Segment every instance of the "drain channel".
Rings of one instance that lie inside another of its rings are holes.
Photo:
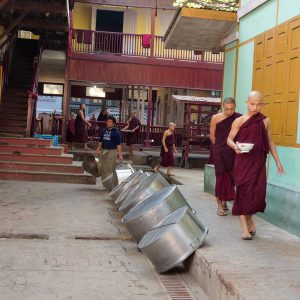
[[[0,239],[20,239],[37,240],[49,240],[49,235],[45,234],[35,234],[19,233],[13,234],[15,233],[7,233],[9,234],[4,233],[0,233]]]
[[[169,297],[170,300],[195,300],[191,292],[179,274],[168,274],[166,275],[158,275],[158,278],[162,286]]]

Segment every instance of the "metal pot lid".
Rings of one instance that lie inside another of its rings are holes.
[[[127,184],[122,194],[116,199],[115,204],[118,206],[120,206],[123,201],[129,196],[131,192],[135,191],[139,186],[138,185],[140,184],[150,176],[151,175],[147,172],[140,174],[137,178],[137,176]]]
[[[126,180],[126,182],[129,182],[130,181],[135,177],[143,173],[143,171],[141,170],[139,170],[135,172],[129,176]]]
[[[147,190],[151,185],[155,185],[157,182],[157,180],[162,181],[162,182],[165,181],[165,186],[169,185],[169,184],[159,173],[155,173],[153,174],[141,183],[141,186],[138,187],[134,192],[134,193],[133,197],[129,197],[125,200],[124,201],[120,207],[120,211],[126,210],[136,199],[137,198],[142,196],[146,189]],[[150,196],[152,195],[148,195],[147,198]],[[162,186],[161,190],[163,188]]]
[[[175,226],[175,224],[170,224],[164,226],[155,228],[146,233],[141,240],[138,245],[138,248],[141,249],[145,248],[150,245],[157,241],[163,237],[165,233],[169,233],[173,230],[176,229]]]
[[[188,206],[186,206],[177,209],[168,215],[157,227],[162,226],[173,224],[174,224],[181,220],[183,216],[187,213],[188,209],[189,209]]]
[[[134,207],[125,215],[123,219],[123,223],[126,223],[141,217],[151,209],[154,207],[158,206],[160,204],[174,192],[177,187],[176,185],[170,185],[156,192],[147,198],[145,201],[141,202]]]

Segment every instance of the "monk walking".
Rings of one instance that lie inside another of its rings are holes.
[[[136,115],[137,115],[135,111],[132,111],[129,119],[127,125],[123,130],[128,130],[127,137],[127,142],[129,156],[133,154],[133,146],[137,141],[137,139],[139,131],[141,124],[140,120],[138,119]]]
[[[155,171],[158,172],[161,166],[167,168],[167,176],[174,176],[171,172],[171,171],[174,166],[174,154],[178,154],[175,143],[176,143],[175,136],[174,132],[176,127],[175,123],[170,122],[172,123],[169,123],[169,128],[164,133],[162,139],[161,151],[160,155],[161,157],[161,161],[159,165],[155,168]]]
[[[223,102],[223,111],[213,116],[211,121],[210,130],[210,137],[213,148],[213,160],[215,168],[216,180],[215,194],[218,206],[217,214],[220,216],[226,216],[228,208],[226,202],[234,199],[235,195],[233,172],[234,166],[235,152],[227,144],[227,138],[231,129],[231,126],[235,119],[236,119],[242,115],[235,112],[236,106],[235,100],[232,98],[226,98]]]
[[[270,119],[262,114],[260,112],[263,106],[263,96],[260,92],[254,91],[248,95],[247,106],[248,112],[234,121],[228,137],[227,143],[236,153],[234,174],[236,186],[236,195],[233,207],[232,214],[239,216],[242,229],[242,234],[241,238],[245,240],[251,240],[256,232],[256,227],[251,216],[258,212],[264,212],[266,205],[266,186],[267,182],[266,169],[266,161],[267,155],[270,151],[276,163],[278,175],[281,175],[285,172],[282,166],[274,143],[272,137]],[[241,151],[241,145],[238,143],[250,143],[254,144],[253,148],[249,152],[245,151]]]

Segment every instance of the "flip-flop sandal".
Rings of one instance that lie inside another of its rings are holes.
[[[252,236],[250,233],[248,236],[244,237],[242,235],[241,239],[244,240],[252,240]]]
[[[172,176],[176,176],[173,174],[168,174],[166,175],[171,177]]]
[[[252,231],[249,232],[251,236],[257,235],[256,234],[256,230]]]
[[[227,214],[224,210],[224,212],[217,211],[217,215],[220,216],[227,216]]]

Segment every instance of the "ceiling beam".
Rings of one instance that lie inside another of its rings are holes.
[[[156,8],[156,2],[157,4],[157,8],[160,9],[170,9],[174,10],[178,9],[176,8],[171,4],[175,1],[173,0],[123,0],[75,0],[75,2],[79,2],[86,3],[102,5],[118,6],[127,7],[150,8]]]
[[[19,17],[15,19],[5,30],[0,36],[0,40],[8,34],[23,20],[26,15],[28,11],[29,10],[24,10]]]
[[[58,21],[48,22],[44,20],[32,19],[24,19],[20,24],[20,28],[33,29],[40,29],[41,31],[45,30],[62,31],[66,32],[68,31],[68,27],[67,22],[62,23],[56,22]]]

